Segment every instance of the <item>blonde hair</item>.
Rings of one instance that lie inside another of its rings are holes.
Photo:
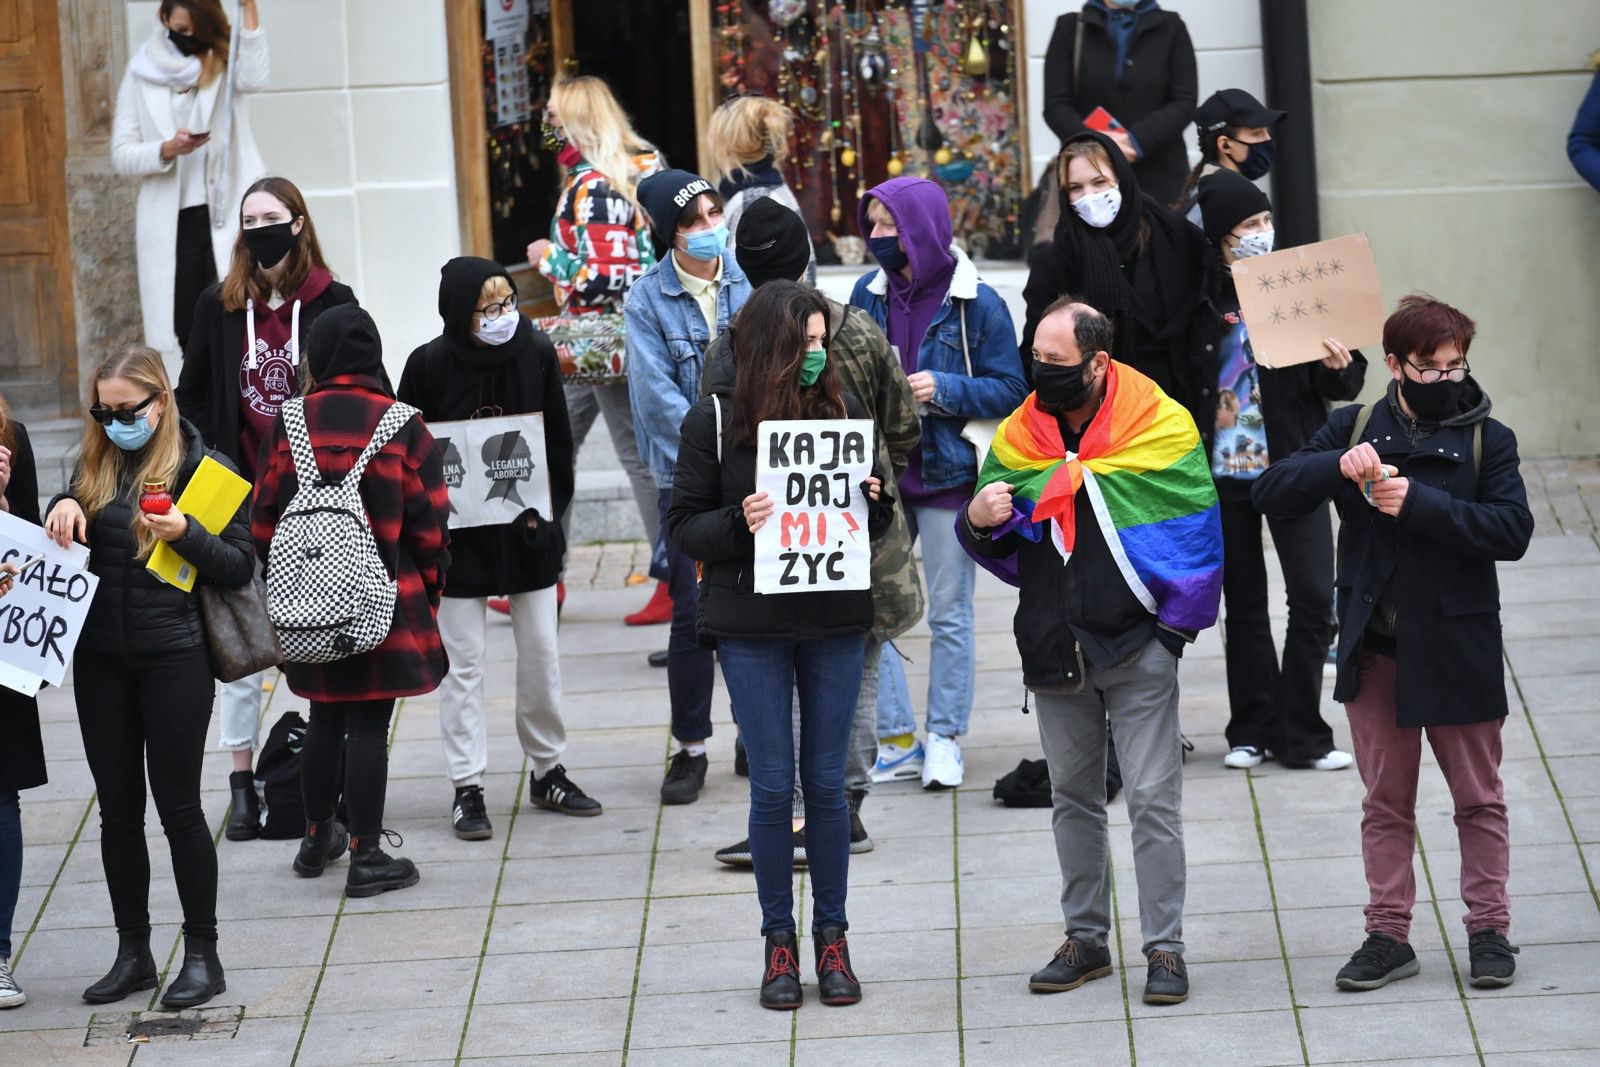
[[[758,96],[741,96],[726,101],[714,111],[707,129],[707,160],[711,181],[719,184],[732,178],[748,166],[769,155],[776,157],[786,153],[795,119],[790,107],[776,100]]]
[[[98,383],[117,378],[126,379],[167,402],[151,441],[137,452],[126,452],[112,442],[99,424],[87,416],[79,463],[71,485],[72,494],[91,522],[116,498],[123,484],[130,481],[136,494],[144,482],[161,481],[171,489],[184,453],[179,414],[172,400],[170,385],[161,355],[143,344],[127,344],[102,361],[91,375],[88,398],[91,405],[99,404]],[[139,520],[140,512],[134,507],[132,527],[139,559],[147,559],[157,540],[153,532]]]
[[[642,176],[637,156],[654,151],[653,147],[637,134],[606,83],[597,76],[559,76],[551,88],[549,103],[567,134],[569,141],[577,145],[585,160],[607,180],[610,185],[637,209],[637,184]]]

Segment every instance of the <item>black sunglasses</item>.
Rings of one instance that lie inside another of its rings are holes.
[[[154,401],[162,395],[159,391],[149,395],[146,399],[134,407],[125,409],[114,409],[97,406],[91,406],[88,411],[90,417],[103,426],[108,426],[114,420],[125,425],[132,425]]]

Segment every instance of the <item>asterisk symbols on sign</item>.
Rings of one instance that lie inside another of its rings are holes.
[[[1298,319],[1308,315],[1303,302],[1295,302],[1291,307],[1291,311],[1293,318]]]
[[[1318,261],[1313,269],[1313,272],[1316,278],[1322,278],[1326,276],[1328,272],[1326,265],[1322,262]]]
[[[1329,266],[1329,272],[1336,275],[1343,272],[1343,267],[1341,261],[1337,260],[1331,260]]]
[[[1282,324],[1285,320],[1285,316],[1280,307],[1274,305],[1269,317],[1274,324]]]
[[[1325,314],[1329,313],[1329,307],[1323,299],[1318,298],[1314,301],[1313,310],[1319,314]]]
[[[1275,284],[1271,276],[1267,275],[1262,275],[1258,277],[1258,288],[1262,291],[1271,291],[1275,288]]]
[[[1296,278],[1301,283],[1305,283],[1312,280],[1312,273],[1307,267],[1299,267],[1296,272]]]
[[[1289,286],[1293,284],[1293,276],[1290,270],[1284,270],[1279,275],[1279,281],[1282,286]]]

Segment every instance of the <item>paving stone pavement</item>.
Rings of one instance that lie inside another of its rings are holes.
[[[1139,1000],[1143,972],[1124,804],[1111,805],[1120,969],[1115,977],[1057,997],[1029,995],[1024,980],[1059,943],[1058,882],[1046,811],[1000,809],[988,794],[995,778],[1038,750],[1033,719],[1018,712],[1022,694],[1009,624],[1015,596],[980,572],[978,689],[961,791],[927,795],[910,783],[876,788],[863,812],[878,848],[851,861],[852,950],[867,996],[854,1008],[807,1007],[790,1015],[758,1008],[759,914],[749,874],[718,867],[710,851],[744,835],[745,783],[734,777],[726,694],[718,687],[711,775],[698,804],[664,810],[656,796],[668,744],[665,675],[644,662],[666,631],[619,624],[649,592],[625,579],[644,564],[644,545],[620,542],[574,550],[561,640],[573,777],[607,805],[600,819],[571,819],[530,808],[511,716],[510,625],[492,625],[492,655],[507,668],[490,672],[492,841],[454,840],[433,697],[404,701],[394,723],[388,817],[423,874],[417,888],[357,902],[341,896],[342,868],[314,882],[290,874],[294,842],[225,842],[227,753],[207,753],[205,806],[219,836],[221,943],[229,990],[214,1003],[244,1013],[233,1040],[85,1046],[93,1015],[154,1009],[155,994],[96,1009],[78,995],[109,964],[115,943],[96,845],[98,822],[69,691],[43,695],[51,784],[22,795],[27,848],[14,963],[30,1003],[0,1014],[0,1064],[192,1065],[691,1064],[1293,1064],[1590,1065],[1600,1063],[1600,904],[1593,878],[1600,851],[1600,548],[1596,536],[1600,465],[1590,459],[1525,463],[1539,529],[1527,559],[1500,572],[1513,713],[1506,724],[1504,773],[1513,829],[1513,940],[1523,945],[1516,986],[1484,992],[1465,985],[1466,950],[1448,791],[1432,766],[1421,779],[1416,942],[1422,975],[1368,995],[1337,992],[1332,976],[1361,938],[1360,784],[1355,772],[1224,771],[1226,705],[1220,637],[1210,630],[1182,662],[1183,723],[1196,748],[1186,767],[1187,931],[1194,994],[1186,1005],[1151,1009]],[[152,913],[159,959],[170,970],[179,946],[177,901],[158,824],[151,816]],[[916,693],[926,675],[927,631],[902,641]],[[266,721],[305,704],[279,684],[271,694]],[[1325,708],[1340,740],[1349,740],[1341,712]]]

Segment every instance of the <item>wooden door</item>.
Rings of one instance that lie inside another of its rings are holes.
[[[76,349],[64,166],[66,142],[57,0],[0,0],[0,391],[14,409],[54,416],[76,405]]]

